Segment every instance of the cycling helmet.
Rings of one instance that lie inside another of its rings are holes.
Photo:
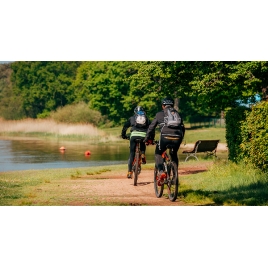
[[[168,105],[173,106],[174,104],[174,100],[170,97],[166,97],[162,100],[161,104],[165,106]]]
[[[139,106],[138,106],[134,109],[134,113],[137,114],[145,114],[145,111],[143,107]]]

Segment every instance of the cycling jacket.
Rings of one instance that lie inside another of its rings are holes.
[[[164,110],[162,110],[155,115],[155,117],[148,128],[147,132],[146,137],[145,139],[149,139],[149,136],[150,138],[152,131],[153,133],[158,125],[161,135],[174,136],[179,136],[182,138],[183,138],[185,131],[185,127],[182,119],[181,127],[177,129],[173,129],[166,126],[165,127],[164,118]]]
[[[144,128],[140,128],[136,126],[135,125],[135,116],[131,116],[125,123],[122,129],[121,135],[122,137],[126,136],[126,132],[129,127],[131,127],[130,132],[131,132],[131,136],[136,135],[134,136],[138,136],[145,137],[147,130],[151,122],[147,117],[146,120],[146,126]]]

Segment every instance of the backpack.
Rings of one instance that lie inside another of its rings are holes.
[[[170,128],[176,128],[174,129],[180,128],[181,124],[181,118],[177,110],[172,107],[169,107],[164,110],[165,117],[164,118],[165,126],[169,127]]]
[[[147,127],[146,126],[146,117],[145,113],[141,112],[137,112],[139,113],[135,115],[135,126],[141,128]]]

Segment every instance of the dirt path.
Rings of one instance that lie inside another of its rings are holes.
[[[160,206],[171,206],[186,205],[185,203],[177,200],[171,203],[167,197],[156,198],[154,191],[153,174],[153,170],[142,170],[142,171],[138,179],[138,185],[136,186],[133,185],[133,179],[126,179],[126,172],[120,171],[116,172],[106,172],[99,175],[90,175],[86,177],[92,177],[92,179],[86,181],[90,184],[86,187],[88,187],[93,195],[97,196],[100,201],[112,203],[122,203],[131,205],[135,206],[139,205]],[[179,168],[179,176],[187,176],[187,175],[207,171],[207,165],[198,163],[190,166]],[[73,205],[79,205],[78,203]]]

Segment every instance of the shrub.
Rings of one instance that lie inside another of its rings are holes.
[[[63,107],[58,108],[55,112],[51,112],[50,117],[56,121],[56,122],[71,123],[88,123],[92,124],[96,126],[101,126],[109,123],[106,117],[102,116],[100,112],[95,110],[90,109],[84,102],[79,102],[81,103],[67,105]]]
[[[240,146],[241,150],[240,156],[243,157],[245,162],[253,164],[256,167],[267,173],[268,169],[268,132],[268,102],[264,101],[252,107],[252,111],[247,113],[246,121],[242,123],[242,133],[241,131],[242,141]]]
[[[241,130],[241,124],[245,121],[246,115],[246,111],[250,110],[249,109],[243,106],[239,106],[231,109],[226,112],[226,140],[229,152],[228,157],[228,159],[234,162],[238,162],[240,159],[241,153],[241,149],[240,145],[242,141]]]

